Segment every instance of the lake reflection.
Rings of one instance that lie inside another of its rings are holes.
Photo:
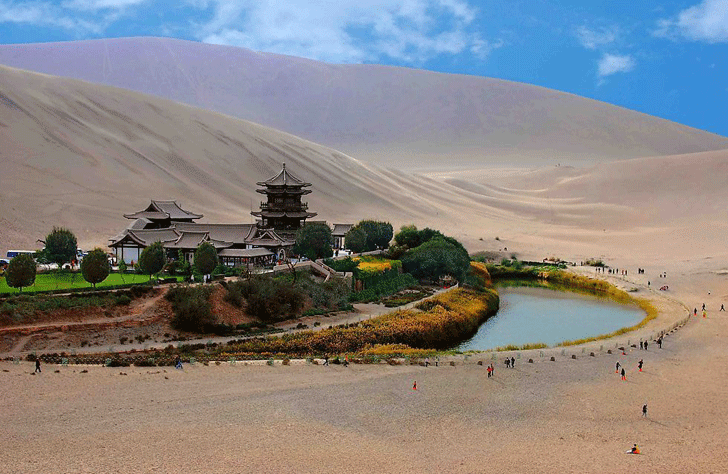
[[[566,340],[574,340],[612,332],[621,328],[635,325],[645,317],[644,312],[636,307],[617,304],[607,300],[575,293],[555,291],[543,288],[523,287],[498,288],[500,299],[500,308],[497,314],[484,323],[473,337],[458,346],[457,350],[486,350],[508,345],[521,345],[531,343],[544,343],[551,346]]]

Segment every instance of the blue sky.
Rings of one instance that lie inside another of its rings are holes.
[[[132,36],[166,36],[306,57],[336,63],[378,63],[492,77],[530,83],[608,102],[720,134],[728,137],[728,0],[607,1],[499,0],[325,0],[315,1],[277,0],[0,0],[0,43],[24,43]]]

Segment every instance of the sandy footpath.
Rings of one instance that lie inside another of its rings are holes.
[[[43,374],[31,375],[33,364],[0,363],[0,393],[5,404],[0,412],[4,443],[0,453],[0,472],[387,472],[728,472],[728,440],[725,436],[728,383],[728,315],[710,310],[708,319],[694,318],[685,327],[666,337],[662,351],[653,344],[647,352],[631,348],[627,356],[600,354],[578,358],[558,357],[556,363],[537,358],[532,365],[520,359],[516,368],[508,371],[498,359],[495,378],[489,380],[474,356],[452,367],[445,363],[439,367],[368,365],[335,366],[293,365],[289,367],[235,364],[185,366],[182,371],[166,368],[43,367]],[[620,381],[613,368],[618,359],[628,368],[627,382]],[[623,454],[635,442],[644,452],[639,457]],[[717,310],[720,296],[712,294],[705,303]],[[688,278],[673,284],[691,290]],[[674,318],[683,317],[681,307],[673,305]],[[648,418],[641,418],[641,406],[648,403]],[[646,363],[641,374],[635,366],[641,357]],[[694,294],[688,305],[703,297]]]

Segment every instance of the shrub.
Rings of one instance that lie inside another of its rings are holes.
[[[6,282],[8,286],[15,288],[19,288],[21,293],[23,288],[31,285],[35,282],[36,272],[36,265],[32,255],[22,254],[13,258],[9,264],[6,273]]]
[[[310,331],[273,338],[247,340],[229,346],[226,351],[235,351],[257,353],[316,354],[337,354],[357,352],[367,347],[378,344],[403,344],[410,348],[429,349],[447,348],[472,335],[486,318],[498,310],[498,295],[493,289],[480,292],[464,289],[457,289],[428,300],[431,305],[429,309],[421,312],[412,310],[395,312],[346,327],[337,327],[315,332]]]
[[[402,264],[405,271],[420,279],[436,280],[445,275],[451,275],[461,282],[470,267],[470,259],[468,253],[462,246],[443,238],[437,237],[407,252],[402,258]]]
[[[418,284],[417,280],[411,275],[407,273],[400,274],[395,272],[386,274],[386,277],[376,281],[365,289],[351,294],[348,300],[356,302],[367,302],[376,300],[383,296],[389,295],[397,292],[401,290]]]
[[[304,295],[300,288],[292,285],[284,280],[261,276],[254,276],[248,280],[244,280],[228,284],[228,293],[239,293],[239,296],[233,295],[231,299],[245,298],[247,302],[246,313],[265,321],[273,321],[288,318],[298,313],[304,303]]]
[[[122,294],[116,300],[116,305],[122,306],[131,304],[131,299],[128,295]]]
[[[328,266],[339,272],[353,272],[358,268],[359,262],[352,259],[351,257],[347,256],[346,258],[337,260],[333,259],[326,259],[324,263]]]
[[[215,319],[211,312],[211,306],[209,300],[212,291],[212,287],[208,286],[196,286],[192,287],[180,286],[175,286],[168,291],[165,297],[171,302],[175,315],[172,319],[171,324],[173,328],[185,331],[202,333],[208,332],[215,323]]]
[[[81,271],[85,280],[93,285],[94,289],[96,288],[96,284],[105,280],[109,274],[110,270],[110,265],[106,254],[101,248],[95,248],[81,261]]]

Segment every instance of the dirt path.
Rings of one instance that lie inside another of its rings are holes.
[[[2,355],[15,355],[21,352],[23,348],[35,334],[46,333],[57,330],[62,331],[81,328],[88,329],[115,326],[131,321],[143,321],[157,316],[154,314],[150,314],[150,310],[163,298],[169,288],[161,286],[157,294],[148,298],[144,298],[140,303],[137,299],[129,306],[129,312],[123,315],[115,317],[95,318],[82,321],[60,321],[20,326],[16,326],[0,328],[0,336],[17,333],[24,335],[14,345],[13,349],[8,353]]]

